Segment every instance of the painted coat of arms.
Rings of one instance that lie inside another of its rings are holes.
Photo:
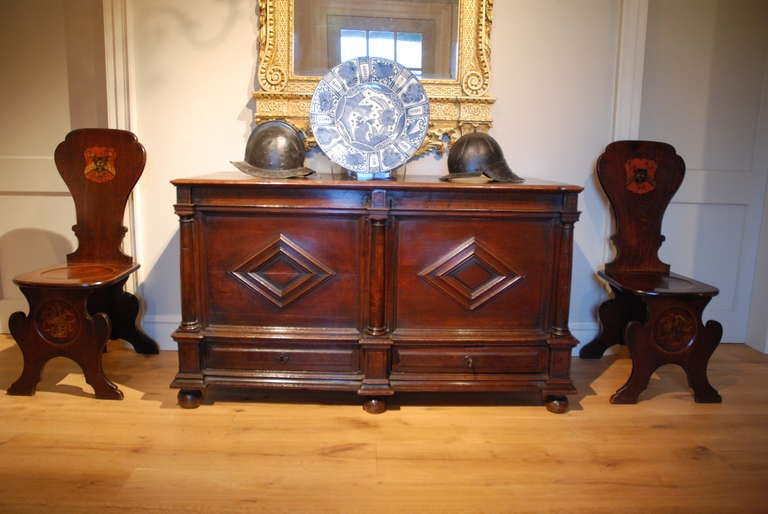
[[[85,166],[84,173],[87,179],[93,182],[102,183],[112,181],[116,174],[115,163],[116,153],[115,148],[94,146],[86,148],[84,152],[85,162]]]
[[[656,187],[656,178],[657,164],[655,160],[636,158],[625,161],[626,181],[626,189],[637,194],[645,194],[653,191]]]

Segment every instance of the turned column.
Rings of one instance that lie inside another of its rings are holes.
[[[571,279],[571,271],[573,236],[574,223],[578,220],[579,216],[577,209],[577,194],[564,194],[563,211],[560,215],[559,238],[555,264],[556,268],[555,285],[552,292],[551,304],[553,311],[553,322],[551,336],[548,342],[550,347],[550,377],[543,391],[546,408],[552,412],[559,413],[565,412],[568,408],[568,400],[566,394],[575,392],[570,379],[571,350],[576,343],[568,328]]]
[[[178,189],[178,202],[174,207],[180,221],[180,261],[182,318],[180,326],[172,335],[178,346],[179,370],[171,386],[180,388],[177,401],[182,408],[196,408],[201,404],[203,385],[200,357],[200,342],[202,338],[199,333],[200,327],[197,284],[197,264],[194,251],[196,235],[194,207],[191,202],[191,190],[182,187]]]
[[[390,396],[394,394],[389,385],[388,374],[391,342],[387,336],[388,330],[386,319],[386,298],[388,206],[386,190],[374,190],[371,194],[368,217],[370,233],[368,272],[368,304],[365,337],[360,340],[363,353],[363,364],[364,378],[358,394],[369,397],[362,406],[367,412],[377,414],[386,411],[386,401],[380,396]]]

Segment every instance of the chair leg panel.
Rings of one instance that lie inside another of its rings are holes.
[[[602,357],[607,348],[613,345],[624,343],[622,333],[627,322],[629,321],[627,315],[627,308],[623,304],[622,299],[618,297],[607,300],[600,305],[598,313],[600,322],[600,332],[597,337],[580,349],[579,358],[593,359]]]
[[[14,312],[9,319],[9,325],[10,331],[17,344],[21,350],[23,358],[23,368],[20,377],[8,388],[7,393],[13,395],[21,395],[30,396],[35,393],[37,383],[39,382],[43,368],[49,357],[42,359],[39,356],[27,343],[29,339],[27,333],[30,324],[28,318],[24,312]]]
[[[113,324],[112,333],[112,338],[119,338],[129,342],[137,353],[146,354],[159,354],[159,348],[157,343],[140,329],[137,325],[137,318],[139,310],[139,302],[136,296],[126,291],[119,291],[114,300],[114,304],[111,310],[110,315]]]
[[[36,287],[21,287],[30,305],[29,317],[20,312],[11,316],[10,322],[12,333],[24,355],[24,368],[20,377],[8,390],[9,394],[32,395],[40,380],[42,370],[47,361],[54,357],[61,356],[71,359],[82,368],[87,384],[92,385],[96,398],[122,399],[122,393],[104,374],[101,358],[111,332],[111,321],[106,313],[90,314],[88,307],[92,289],[71,289]]]
[[[649,344],[652,333],[652,328],[637,321],[631,321],[625,329],[625,339],[632,361],[632,370],[629,378],[625,384],[615,392],[610,401],[615,404],[632,404],[637,403],[639,395],[647,388],[652,374],[662,363],[658,358],[653,346]]]
[[[707,374],[708,363],[715,350],[721,341],[723,328],[721,324],[714,320],[709,320],[699,332],[692,346],[684,367],[687,375],[689,384],[693,390],[695,401],[699,403],[720,403],[722,398],[716,389],[710,384]]]
[[[107,378],[103,370],[102,361],[102,356],[111,332],[110,319],[105,313],[97,313],[92,316],[90,333],[77,348],[73,348],[71,356],[82,368],[86,382],[92,387],[96,398],[101,399],[112,399],[119,400],[123,398],[123,394],[113,382]]]

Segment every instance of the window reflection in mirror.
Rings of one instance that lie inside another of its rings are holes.
[[[423,73],[423,33],[397,32],[373,30],[339,29],[338,45],[333,42],[334,47],[338,46],[341,62],[357,57],[366,56],[381,57],[396,61],[413,72],[417,76],[421,77]]]
[[[372,2],[361,0],[294,0],[294,76],[323,76],[330,68],[348,59],[361,56],[375,56],[388,58],[397,61],[421,78],[455,79],[457,63],[458,0],[379,0]]]

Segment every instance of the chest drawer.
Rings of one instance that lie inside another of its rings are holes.
[[[393,355],[392,369],[394,372],[409,373],[537,373],[546,371],[547,365],[548,349],[541,347],[479,347],[475,346],[441,347],[406,347],[396,348]]]
[[[356,372],[360,370],[359,359],[359,349],[345,346],[317,346],[251,347],[247,345],[227,344],[207,344],[205,351],[205,367],[212,369],[254,370],[275,371],[307,371],[330,372]]]

